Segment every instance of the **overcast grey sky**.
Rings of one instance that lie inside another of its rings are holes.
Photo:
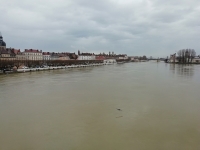
[[[191,48],[196,50],[197,54],[200,54],[200,0],[98,0],[38,0],[0,0],[0,30],[8,47],[23,49],[27,48],[40,49],[44,51],[57,52],[77,52],[78,49],[82,52],[92,52],[96,53],[113,51],[118,54],[126,53],[130,56],[144,55],[156,57],[165,57],[170,54],[176,52],[180,49],[187,48]]]

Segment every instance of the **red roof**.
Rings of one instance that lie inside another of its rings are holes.
[[[12,49],[13,53],[17,54],[18,53],[20,52],[20,49]]]
[[[43,52],[43,55],[50,55],[50,53],[48,52]]]

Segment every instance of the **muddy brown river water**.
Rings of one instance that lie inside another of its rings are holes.
[[[79,68],[25,73],[2,75],[0,77],[0,150],[200,150],[200,65],[180,65],[166,64],[162,62],[144,62],[142,63],[132,63],[84,68]]]

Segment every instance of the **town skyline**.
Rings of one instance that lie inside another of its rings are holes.
[[[108,53],[102,52],[98,53],[90,52],[85,52],[78,50],[76,51],[78,52],[61,51],[52,51],[54,52],[47,51],[43,51],[40,49],[34,49],[30,48],[24,49],[24,50],[11,47],[7,47],[6,43],[3,39],[1,32],[0,33],[0,58],[1,60],[1,56],[4,60],[4,56],[6,59],[10,59],[11,57],[11,60],[19,54],[21,59],[21,56],[28,52],[29,53],[37,53],[43,55],[44,58],[43,58],[39,56],[39,60],[43,59],[46,60],[45,55],[50,55],[48,56],[56,55],[56,58],[53,59],[56,59],[60,57],[72,55],[81,56],[114,56],[116,57],[127,56],[127,54],[117,54],[114,52],[109,51]],[[27,57],[26,59],[25,56],[22,60],[24,59],[29,60],[38,60],[36,59],[32,59],[32,56],[31,59]],[[135,56],[138,57],[147,57],[144,55],[142,56]],[[6,57],[4,55],[4,54],[8,55]],[[68,58],[63,59],[66,60],[70,58]],[[73,58],[73,59],[77,59],[78,57],[77,58]],[[50,58],[46,59],[49,60],[50,60]],[[96,58],[91,58],[94,59]],[[61,60],[63,60],[62,58]],[[2,55],[3,54],[3,57]]]
[[[119,54],[126,54],[130,56],[142,56],[165,57],[184,48],[190,48],[195,49],[198,54],[200,47],[198,43],[199,37],[199,23],[198,15],[200,12],[199,8],[200,2],[196,0],[194,1],[161,1],[159,2],[155,0],[147,1],[124,1],[120,0],[116,1],[108,1],[94,2],[90,0],[83,1],[84,3],[78,0],[72,1],[67,1],[60,0],[56,1],[39,1],[37,0],[31,3],[23,0],[19,3],[12,0],[8,2],[4,0],[2,2],[0,8],[4,14],[0,16],[1,21],[0,28],[8,47],[19,49],[40,49],[44,51],[55,52],[60,52],[64,51],[75,52],[79,50],[90,53],[96,53],[113,51]]]

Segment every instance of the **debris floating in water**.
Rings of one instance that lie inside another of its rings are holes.
[[[123,111],[121,109],[117,108],[115,108],[119,111]]]

